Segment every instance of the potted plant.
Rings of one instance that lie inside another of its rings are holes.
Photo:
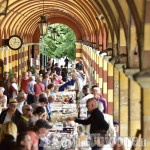
[[[14,77],[15,79],[16,77],[16,70],[10,70],[8,73],[8,87],[9,89],[11,82],[10,84],[10,79]],[[17,80],[16,79],[16,81],[17,81]]]
[[[8,77],[9,79],[13,77],[15,77],[16,70],[10,70],[8,73]]]
[[[30,66],[29,70],[30,70],[33,75],[35,73],[35,69],[34,66]]]

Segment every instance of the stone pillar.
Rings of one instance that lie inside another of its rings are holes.
[[[99,88],[99,56],[100,55],[96,54],[96,58],[97,62],[96,67],[97,72],[96,77],[97,85]]]
[[[12,51],[12,70],[16,69],[15,68],[15,51]]]
[[[92,67],[92,82],[95,86],[95,68],[93,67],[95,67],[94,54],[93,49],[91,52]]]
[[[93,55],[94,67],[94,71],[95,69],[94,74],[94,79],[95,85],[97,85],[97,81],[96,78],[97,74],[96,76],[97,72],[96,67],[97,60],[96,59],[96,54],[94,50],[93,51]]]
[[[30,47],[26,46],[25,49],[25,70],[28,71],[28,58],[29,60],[28,55],[28,48]]]
[[[126,43],[125,34],[124,30],[122,26],[122,23],[120,23],[120,38],[121,36],[120,41],[120,46],[119,53],[121,54],[125,53],[124,54],[128,53],[126,51]],[[120,59],[120,63],[126,63],[127,59],[125,56],[124,58]]]
[[[107,80],[108,78],[107,83],[107,89],[108,87],[107,93],[108,97],[107,95],[108,99],[107,97],[108,105],[108,114],[113,115],[113,65],[111,63],[107,63],[108,69],[107,67],[108,72],[107,70],[108,74]]]
[[[103,60],[101,56],[99,56],[99,87],[101,90],[101,95],[103,95]]]
[[[18,57],[18,51],[15,51],[15,68],[16,72],[19,72],[18,71],[18,60],[19,62]],[[17,73],[17,77],[18,77],[18,73]]]
[[[18,73],[19,71],[18,76],[19,76],[18,81],[19,84],[17,85],[19,85],[21,81],[22,69],[21,71],[22,67],[21,68],[22,64],[22,49],[23,48],[19,49],[19,61],[18,59],[19,63]]]
[[[103,96],[107,101],[107,62],[104,58],[103,61]]]
[[[9,71],[8,68],[8,51],[6,47],[4,50],[4,72],[8,72]]]
[[[141,96],[141,89],[139,85],[134,81],[131,78],[129,81],[129,136],[134,137],[136,134],[137,130],[141,129],[141,103],[140,105],[141,98],[140,100]]]
[[[133,77],[135,81],[139,82],[138,83],[141,87],[142,88],[141,93],[141,110],[140,108],[141,116],[141,131],[142,135],[141,136],[146,142],[142,144],[144,144],[146,145],[143,145],[142,150],[149,150],[150,148],[150,135],[149,137],[150,133],[150,107],[149,109],[150,103],[150,77],[149,75],[150,71],[148,70],[144,71],[142,71],[135,74],[134,75]],[[136,93],[138,92],[137,90]]]
[[[25,54],[24,51],[25,47],[23,46],[21,49],[21,75],[24,71],[25,73],[25,66],[24,62],[25,58]]]
[[[114,121],[119,121],[119,70],[118,72],[117,68],[114,67],[114,76],[113,77],[114,81],[113,90],[114,88],[113,92],[114,98],[113,96],[114,102],[114,106],[113,104],[114,109],[113,113],[115,113],[113,115]]]
[[[82,58],[82,44],[80,43],[76,43],[76,64],[79,60],[80,59]]]
[[[8,57],[7,55],[8,59],[8,70],[12,70],[12,51],[14,50],[9,49],[8,52]]]
[[[120,113],[119,112],[120,116],[120,136],[128,136],[128,79],[126,75],[122,72],[120,72],[120,99],[119,104],[120,108],[119,111]]]
[[[3,62],[4,64],[3,57],[3,48],[0,48],[0,80],[4,79],[3,78],[3,70],[4,72],[3,67]]]
[[[149,60],[150,56],[150,41],[149,43],[150,35],[150,12],[149,14],[150,6],[150,2],[149,0],[145,0],[145,4],[146,3],[144,7],[145,7],[145,10],[143,12],[145,11],[145,18],[142,19],[145,20],[144,25],[144,47],[143,56],[141,56],[142,58],[142,66],[143,70],[148,69],[150,68],[150,64]]]
[[[34,47],[34,57],[37,61],[36,64],[36,68],[38,72],[40,69],[40,64],[41,66],[40,62],[39,57],[40,59],[39,55],[40,57],[40,49],[39,45],[33,45]],[[43,60],[43,57],[42,58]],[[38,63],[37,64],[37,62],[38,62]]]
[[[146,141],[146,147],[145,145],[144,150],[150,150],[150,88],[146,88],[148,89],[143,89],[143,109],[142,107],[143,111],[143,130],[142,128],[143,132],[143,138],[146,139],[147,143]]]

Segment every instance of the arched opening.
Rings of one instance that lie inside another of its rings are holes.
[[[67,57],[70,59],[68,60],[74,61],[76,58],[76,46],[75,44],[76,40],[76,36],[74,32],[71,28],[66,25],[57,23],[58,24],[55,24],[49,25],[47,35],[44,37],[41,36],[40,39],[39,44],[40,42],[40,49],[41,65],[42,63],[41,67],[42,69],[45,65],[46,67],[46,63],[48,59],[48,58],[52,58],[56,60],[55,61],[62,58]],[[56,31],[55,39],[52,34],[52,30],[55,29]]]

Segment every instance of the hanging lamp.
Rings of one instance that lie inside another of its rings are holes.
[[[48,17],[44,16],[44,0],[43,1],[43,15],[41,17],[40,23],[39,21],[38,23],[40,31],[40,34],[41,36],[45,36],[47,34],[48,28],[49,23],[47,22],[47,18]]]
[[[54,16],[54,27],[51,32],[51,36],[54,41],[57,39],[58,33],[55,27],[55,13]]]

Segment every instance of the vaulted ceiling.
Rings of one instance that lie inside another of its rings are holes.
[[[92,38],[97,35],[98,32],[104,33],[103,32],[104,27],[108,31],[109,28],[111,38],[114,38],[114,34],[118,40],[120,24],[122,24],[124,31],[125,37],[127,37],[129,13],[129,8],[131,8],[131,12],[133,13],[133,17],[138,28],[136,28],[140,30],[140,19],[142,19],[142,14],[141,12],[143,4],[143,0],[102,0],[44,0],[44,15],[46,15],[50,23],[62,23],[67,25],[71,27],[74,31],[76,35],[78,40],[87,40],[91,41]],[[0,16],[1,23],[0,24],[0,30],[1,38],[8,38],[10,35],[15,34],[21,35],[25,43],[34,41],[33,37],[36,38],[39,33],[37,22],[40,21],[40,16],[43,15],[43,0],[9,0],[7,14],[6,16]],[[7,0],[0,0],[0,13],[4,10]],[[107,23],[101,19],[96,21],[97,16],[101,15],[102,13]],[[138,5],[138,10],[137,8]]]

